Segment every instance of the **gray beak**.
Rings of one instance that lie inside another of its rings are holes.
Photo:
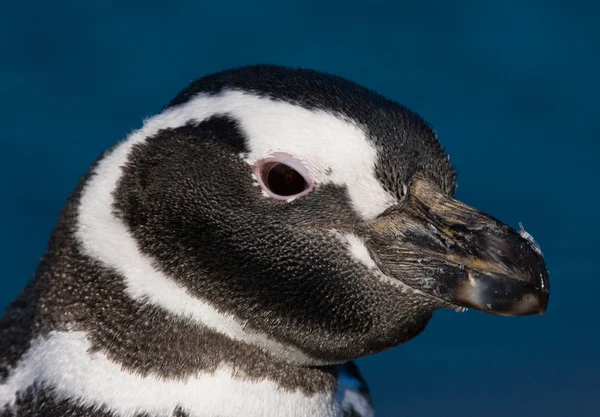
[[[403,203],[388,210],[376,219],[360,228],[359,233],[381,270],[390,277],[454,306],[468,307],[499,315],[518,315],[543,314],[546,310],[549,298],[549,278],[542,254],[533,239],[486,214],[442,193],[435,185],[423,180],[418,180],[411,187]]]

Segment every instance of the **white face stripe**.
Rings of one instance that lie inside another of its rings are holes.
[[[277,152],[288,153],[305,163],[312,179],[318,184],[332,183],[346,187],[352,203],[358,214],[365,219],[372,219],[395,203],[395,198],[385,191],[375,176],[375,167],[377,159],[377,151],[362,128],[355,122],[322,110],[310,110],[293,104],[262,97],[246,92],[229,90],[217,95],[199,95],[192,100],[148,120],[142,129],[131,136],[129,140],[137,141],[153,135],[160,129],[178,127],[192,120],[199,122],[217,114],[227,114],[235,119],[245,134],[250,151],[245,161],[252,164]]]
[[[151,416],[170,417],[176,408],[180,407],[192,417],[236,417],[242,415],[250,417],[339,417],[341,413],[333,393],[308,396],[300,392],[283,391],[272,381],[252,381],[231,378],[235,371],[237,376],[240,372],[227,368],[219,368],[214,373],[202,374],[183,380],[168,380],[152,375],[143,377],[125,370],[119,365],[110,361],[102,352],[88,353],[91,346],[84,332],[54,332],[47,337],[34,340],[30,347],[4,384],[0,385],[0,408],[14,406],[18,391],[22,393],[35,382],[53,390],[58,400],[67,399],[88,407],[105,407],[120,417],[131,417],[145,413]]]
[[[208,302],[191,295],[173,280],[154,267],[153,260],[139,251],[136,241],[127,230],[125,225],[112,215],[113,195],[132,147],[157,133],[161,129],[183,126],[191,120],[202,120],[219,110],[218,106],[214,108],[202,98],[188,106],[165,112],[147,121],[142,129],[132,134],[99,162],[83,191],[78,212],[78,224],[76,235],[85,253],[120,273],[124,278],[128,295],[136,300],[143,300],[178,316],[192,319],[235,340],[258,346],[283,359],[293,363],[319,365],[323,363],[306,355],[298,349],[278,342],[263,334],[253,331],[233,316],[219,311]]]
[[[352,233],[346,233],[342,235],[348,245],[349,251],[353,258],[365,266],[370,269],[375,269],[378,267],[373,259],[372,259],[366,246],[362,240],[359,237]]]
[[[159,130],[180,127],[191,121],[199,122],[217,114],[227,114],[233,116],[248,137],[250,152],[247,158],[249,163],[279,151],[290,153],[305,162],[313,179],[319,183],[331,182],[346,186],[355,208],[365,218],[372,218],[393,203],[393,198],[385,192],[374,176],[375,150],[359,127],[352,123],[320,110],[312,111],[291,104],[275,101],[239,91],[227,91],[217,96],[201,95],[182,105],[168,110],[147,120],[142,128],[130,135],[99,162],[84,189],[79,206],[77,236],[85,253],[123,275],[128,295],[137,300],[144,300],[173,314],[192,319],[233,339],[256,345],[288,361],[303,364],[322,364],[295,348],[277,342],[264,335],[250,330],[233,316],[219,311],[207,301],[193,296],[153,266],[153,260],[140,252],[135,241],[122,222],[112,215],[113,195],[132,147],[157,134]]]
[[[390,285],[400,289],[404,292],[409,292],[419,293],[425,296],[427,295],[407,285],[400,280],[394,279],[383,273],[371,256],[364,242],[359,237],[352,233],[343,233],[333,232],[347,245],[350,256],[357,262],[365,266],[380,280]]]
[[[251,164],[277,152],[288,153],[303,162],[317,185],[331,183],[346,187],[352,204],[356,212],[364,219],[372,219],[395,203],[395,199],[385,191],[375,176],[375,169],[377,154],[375,147],[367,138],[364,130],[354,122],[322,110],[310,110],[287,103],[265,99],[239,92],[227,92],[222,100],[226,102],[232,101],[240,106],[233,111],[224,111],[236,117],[246,135],[250,151],[246,161]]]

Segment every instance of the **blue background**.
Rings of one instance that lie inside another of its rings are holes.
[[[78,179],[98,155],[154,113],[191,80],[214,71],[251,63],[275,63],[314,68],[347,77],[411,107],[434,125],[459,171],[458,197],[516,227],[520,221],[540,243],[550,268],[552,289],[549,309],[545,317],[499,318],[472,311],[466,313],[438,312],[424,334],[399,348],[359,361],[372,389],[379,416],[600,416],[600,330],[598,311],[600,284],[598,269],[599,244],[598,185],[600,3],[577,1],[372,1],[306,2],[72,1],[3,2],[0,8],[0,259],[0,309],[13,298],[33,274],[60,209]]]

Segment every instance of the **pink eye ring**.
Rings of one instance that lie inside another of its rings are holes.
[[[281,200],[289,201],[308,194],[314,187],[314,181],[312,181],[306,168],[299,160],[288,154],[284,153],[275,153],[268,157],[257,161],[254,165],[254,173],[263,190],[269,197]]]

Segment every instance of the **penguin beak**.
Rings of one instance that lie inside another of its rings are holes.
[[[390,277],[401,281],[408,286],[442,300],[453,307],[469,307],[497,315],[518,315],[543,314],[547,307],[549,296],[549,278],[542,254],[532,237],[523,230],[519,232],[486,214],[442,193],[439,188],[423,180],[419,180],[412,185],[403,203],[389,209],[376,219],[360,228],[359,233],[381,270]]]

